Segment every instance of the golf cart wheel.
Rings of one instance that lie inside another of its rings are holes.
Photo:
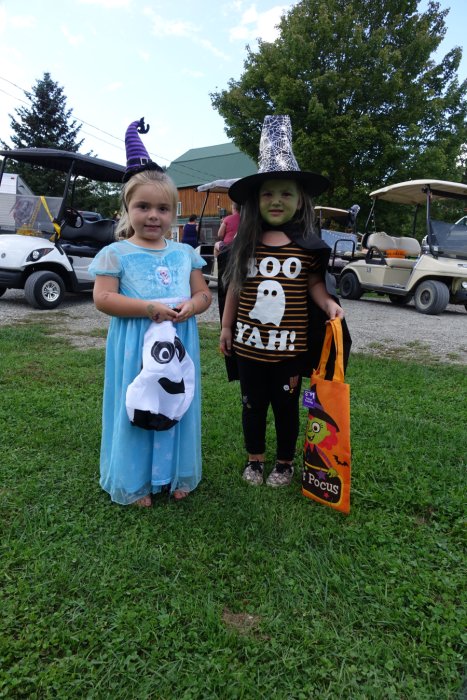
[[[59,275],[55,273],[46,271],[39,271],[31,274],[25,282],[24,290],[26,299],[31,306],[40,309],[52,309],[57,307],[63,300],[65,293],[65,286],[63,281]]]
[[[340,294],[342,298],[351,299],[359,299],[363,292],[361,285],[356,276],[353,272],[349,272],[341,275],[339,289],[340,287]]]
[[[414,297],[415,308],[421,313],[433,315],[440,313],[444,310],[449,302],[449,288],[443,283],[436,280],[426,280],[418,285]]]
[[[410,296],[403,296],[391,294],[389,294],[389,299],[391,303],[397,306],[404,306],[408,304],[410,300]]]
[[[5,286],[0,286],[0,297],[4,295],[7,289]]]

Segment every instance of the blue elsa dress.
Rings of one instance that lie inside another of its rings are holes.
[[[158,493],[168,484],[172,493],[175,489],[194,490],[201,479],[201,408],[199,339],[196,318],[192,317],[176,325],[177,334],[194,363],[195,371],[195,392],[191,405],[176,425],[165,431],[146,430],[132,425],[127,414],[125,400],[127,387],[141,371],[144,336],[151,322],[149,318],[130,318],[112,317],[107,335],[100,463],[100,486],[119,504],[130,504],[150,493]],[[192,270],[202,268],[206,262],[188,245],[166,240],[166,248],[159,250],[144,248],[126,240],[110,244],[98,253],[89,268],[91,275],[107,275],[119,278],[119,293],[129,297],[150,300],[159,300],[173,307],[191,297],[190,276]]]

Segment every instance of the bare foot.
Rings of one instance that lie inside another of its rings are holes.
[[[189,495],[189,491],[177,489],[177,490],[174,491],[173,495],[175,500],[179,501],[185,498]]]
[[[147,495],[138,500],[133,504],[139,507],[151,507],[152,505],[152,500],[150,495]]]

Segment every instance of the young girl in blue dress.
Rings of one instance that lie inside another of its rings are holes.
[[[326,270],[330,249],[316,234],[312,197],[328,189],[329,181],[321,175],[300,170],[292,151],[290,118],[284,114],[265,117],[260,146],[260,160],[258,173],[237,181],[229,189],[230,198],[242,205],[241,219],[222,281],[228,286],[222,320],[220,349],[230,360],[235,359],[235,370],[230,362],[229,379],[240,379],[244,441],[248,456],[242,479],[254,485],[261,485],[264,479],[267,416],[270,405],[274,415],[276,434],[276,463],[265,482],[271,487],[289,486],[293,477],[293,463],[299,430],[299,401],[302,376],[309,376],[313,367],[311,353],[322,342],[325,319],[345,316],[342,308],[326,288]]]
[[[152,495],[168,489],[178,501],[196,488],[201,478],[201,434],[199,342],[196,315],[204,312],[211,304],[211,296],[201,270],[205,262],[192,247],[166,238],[176,218],[178,194],[173,182],[149,157],[138,135],[145,132],[143,120],[130,124],[126,135],[127,163],[122,194],[123,212],[116,231],[119,240],[100,251],[89,268],[95,277],[94,302],[99,310],[112,316],[109,327],[106,352],[100,467],[100,484],[110,495],[112,500],[120,504],[135,504],[146,507],[152,505]],[[131,423],[126,405],[127,390],[141,372],[143,347],[146,333],[152,324],[163,324],[168,321],[175,325],[176,335],[194,364],[194,396],[183,416],[169,428],[152,430]]]

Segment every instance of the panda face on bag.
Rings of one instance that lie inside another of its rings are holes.
[[[186,352],[184,347],[177,335],[173,342],[167,341],[156,341],[151,349],[151,355],[155,362],[161,364],[167,364],[171,362],[176,355],[180,363],[185,357]]]
[[[129,418],[133,424],[147,429],[166,430],[179,421],[189,407],[194,396],[195,382],[195,371],[193,362],[176,332],[174,325],[170,321],[158,324],[152,323],[145,335],[143,351],[143,367],[140,373],[128,387],[126,397],[126,405]]]
[[[163,375],[158,380],[159,386],[169,395],[185,394],[185,383],[183,378],[186,353],[185,348],[178,336],[175,336],[174,342],[166,341],[156,341],[151,348],[151,357],[157,365],[165,366],[163,370]],[[166,406],[170,404],[170,400],[168,396],[162,401]],[[158,372],[158,368],[153,367],[152,370]]]

